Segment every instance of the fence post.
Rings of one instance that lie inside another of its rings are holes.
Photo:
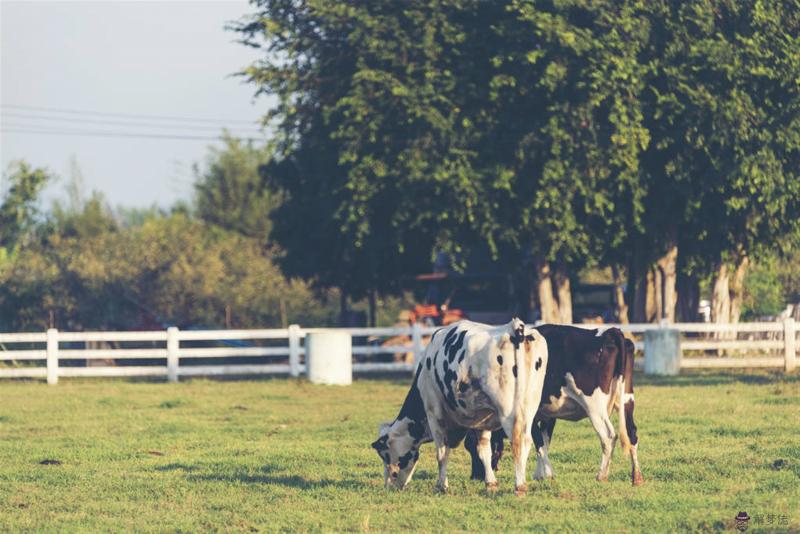
[[[644,369],[646,375],[663,375],[674,376],[679,374],[681,365],[680,333],[677,329],[665,328],[663,324],[660,328],[644,331]]]
[[[785,371],[790,372],[794,370],[796,366],[796,329],[795,320],[791,317],[784,318],[784,335],[785,357]]]
[[[300,326],[296,324],[290,324],[288,328],[289,358],[290,376],[293,377],[298,377],[300,374]]]
[[[47,329],[46,349],[47,381],[48,385],[56,385],[58,382],[58,369],[59,365],[58,350],[58,330],[54,328]]]
[[[179,329],[173,326],[167,328],[167,378],[169,382],[178,382],[179,355]]]
[[[420,323],[414,322],[412,326],[412,343],[414,358],[414,368],[416,369],[418,363],[422,357],[424,348],[422,345],[422,336]]]

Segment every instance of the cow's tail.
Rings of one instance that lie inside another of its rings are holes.
[[[625,388],[624,378],[622,383],[618,385],[618,397],[619,395],[618,404],[619,428],[619,434],[623,455],[630,455],[631,445],[630,437],[628,435],[625,418],[624,404]]]
[[[629,455],[632,447],[632,445],[627,426],[625,412],[625,406],[626,394],[629,390],[632,392],[634,350],[629,345],[633,344],[625,339],[620,332],[621,351],[620,352],[621,358],[620,381],[617,386],[618,394],[619,434],[623,455]]]
[[[514,400],[514,418],[513,433],[511,437],[512,443],[512,449],[517,449],[526,433],[526,424],[524,415],[525,391],[529,374],[526,359],[526,351],[524,347],[525,327],[524,323],[520,320],[516,318],[512,320],[512,326],[511,339],[515,348],[514,352],[515,356],[514,369],[516,370]]]

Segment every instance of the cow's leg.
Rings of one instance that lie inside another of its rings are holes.
[[[532,427],[532,435],[537,453],[537,463],[534,475],[534,480],[541,480],[549,478],[553,478],[553,472],[548,455],[548,451],[550,439],[550,434],[555,424],[555,419],[543,420],[538,424],[535,420]]]
[[[487,430],[479,432],[478,437],[477,452],[483,465],[485,473],[485,476],[484,480],[488,491],[496,491],[498,486],[496,478],[491,465],[492,461],[492,449],[491,444],[492,432]]]
[[[610,467],[611,460],[617,437],[609,416],[609,402],[611,391],[608,395],[598,388],[589,396],[584,394],[577,386],[572,376],[569,372],[566,376],[568,395],[582,406],[600,439],[602,453],[600,467],[596,479],[600,481],[607,481]]]
[[[507,417],[503,424],[504,431],[511,437],[512,455],[514,464],[515,486],[515,494],[518,496],[523,496],[527,493],[526,468],[527,461],[533,441],[532,438],[532,418],[525,417],[521,409],[515,416]]]
[[[479,455],[478,449],[478,445],[480,438],[480,431],[474,430],[468,431],[464,441],[464,447],[469,452],[471,459],[471,474],[470,478],[473,480],[485,480],[485,472],[484,465]]]
[[[589,405],[591,406],[587,411],[590,420],[600,440],[602,454],[600,466],[597,476],[597,481],[607,481],[613,452],[617,438],[605,406],[598,407]]]
[[[630,443],[629,451],[631,459],[632,473],[632,483],[635,487],[644,483],[644,479],[639,465],[637,453],[638,445],[638,438],[636,432],[636,427],[633,418],[634,405],[633,394],[628,397],[624,405],[624,413],[626,430]]]
[[[504,440],[506,436],[505,432],[501,429],[492,432],[491,444],[492,452],[492,463],[491,461],[492,468],[495,473],[499,471],[499,462],[502,457],[504,448]]]
[[[429,425],[435,445],[437,460],[439,468],[439,476],[436,489],[444,494],[448,488],[448,484],[446,472],[447,463],[450,449],[447,443],[447,438],[445,430],[433,419],[429,419]]]

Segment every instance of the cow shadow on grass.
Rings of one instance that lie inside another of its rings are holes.
[[[270,485],[274,485],[307,490],[330,488],[354,490],[362,490],[365,486],[365,480],[350,478],[334,479],[328,478],[312,479],[299,475],[287,473],[285,466],[279,466],[272,464],[267,464],[255,472],[246,469],[228,470],[223,472],[199,473],[191,468],[186,478],[190,481],[213,481],[229,483],[236,483]]]

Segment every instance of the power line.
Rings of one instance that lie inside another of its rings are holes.
[[[55,113],[113,117],[150,119],[153,120],[169,120],[191,122],[235,123],[248,124],[252,125],[256,121],[240,119],[220,119],[159,115],[132,114],[130,113],[115,113],[73,109],[30,106],[12,105],[2,104],[0,107],[4,108],[35,111],[51,112]]]
[[[53,130],[35,129],[28,127],[8,127],[2,126],[0,131],[8,133],[19,133],[51,135],[72,136],[118,137],[131,138],[160,139],[191,140],[218,141],[224,139],[220,136],[203,136],[160,134],[153,134],[122,132],[100,131],[62,130]],[[259,141],[263,139],[251,137],[245,137],[233,136],[238,139],[249,141]]]
[[[213,130],[218,131],[224,128],[223,126],[192,125],[182,124],[165,124],[134,122],[129,122],[118,120],[91,119],[72,117],[59,117],[45,116],[3,111],[1,115],[16,119],[26,119],[67,122],[74,123],[78,122],[105,125],[115,125],[130,126],[148,128],[164,128],[181,129],[190,128],[194,131],[199,129],[202,130]],[[243,127],[234,127],[234,129],[243,131]],[[259,130],[247,130],[251,133],[257,133]],[[41,125],[25,125],[25,127],[32,126],[38,127]]]

